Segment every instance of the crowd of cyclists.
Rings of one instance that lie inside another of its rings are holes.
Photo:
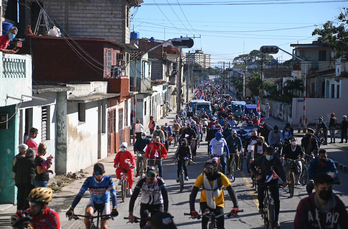
[[[134,154],[129,150],[126,142],[122,143],[114,161],[115,172],[119,181],[121,171],[126,171],[128,176],[130,200],[128,220],[132,223],[138,220],[133,214],[135,201],[141,191],[140,212],[140,228],[151,228],[146,224],[164,212],[170,228],[176,228],[168,211],[168,193],[164,178],[163,160],[167,159],[169,147],[175,147],[174,159],[177,163],[177,182],[179,182],[179,172],[183,167],[186,181],[190,179],[188,165],[196,160],[198,148],[202,142],[207,142],[207,159],[204,165],[204,171],[195,180],[189,199],[190,214],[192,218],[200,218],[195,206],[195,200],[198,192],[201,187],[200,208],[202,213],[212,212],[217,215],[223,214],[225,201],[223,187],[227,190],[234,207],[229,212],[231,216],[237,216],[239,209],[237,197],[230,180],[232,159],[236,160],[237,170],[242,172],[245,165],[248,176],[257,181],[257,192],[259,203],[259,213],[262,213],[265,183],[270,185],[280,183],[284,188],[287,184],[287,175],[290,169],[288,159],[296,160],[295,184],[300,186],[300,180],[305,178],[306,189],[309,196],[302,201],[313,202],[315,207],[309,208],[301,201],[295,218],[296,228],[337,228],[337,224],[342,228],[347,228],[347,213],[341,200],[332,193],[332,184],[339,184],[338,171],[334,162],[327,157],[327,153],[325,149],[320,148],[321,144],[327,144],[327,129],[321,115],[318,120],[317,130],[309,129],[299,143],[289,122],[281,131],[276,125],[270,131],[262,117],[253,111],[244,115],[242,105],[233,111],[232,105],[233,97],[225,95],[225,89],[219,84],[205,84],[198,87],[194,99],[202,99],[212,102],[212,111],[210,117],[205,109],[197,109],[188,102],[178,113],[172,123],[161,126],[156,124],[152,116],[149,124],[150,136],[145,132],[143,127],[136,129],[136,141],[133,146]],[[118,216],[116,190],[113,180],[105,174],[104,165],[98,162],[94,167],[93,176],[87,178],[78,194],[75,198],[66,214],[69,219],[73,218],[74,209],[85,192],[89,189],[91,194],[89,202],[85,210],[85,216],[92,216],[98,209],[102,211],[101,228],[107,228],[109,219]],[[32,228],[60,228],[59,224],[46,224],[40,227],[35,220],[41,217],[50,215],[55,216],[47,207],[48,202],[52,199],[52,191],[48,188],[42,188],[34,194],[30,193],[30,210],[17,212],[11,219],[13,228],[19,228],[19,222],[31,222]],[[276,228],[280,228],[279,215],[280,204],[278,187],[273,185],[270,190],[275,206],[275,214]],[[224,228],[224,217],[217,218],[217,228]],[[146,177],[140,177],[133,190],[134,176],[138,177],[142,172]],[[337,220],[329,220],[328,211],[333,215],[338,212]],[[202,228],[207,228],[208,218],[202,217]],[[301,177],[304,168],[308,169],[308,178]],[[86,228],[90,228],[91,219],[85,218]],[[37,214],[33,207],[38,205],[42,208]],[[303,214],[311,214],[312,218],[303,216]],[[318,137],[320,130],[324,136]],[[162,225],[158,228],[167,228]],[[59,217],[54,219],[59,222]],[[152,228],[157,228],[153,223]],[[314,188],[316,192],[312,194]]]

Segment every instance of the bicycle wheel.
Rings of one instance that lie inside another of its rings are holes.
[[[304,187],[307,183],[308,176],[307,169],[304,165],[304,169],[301,176],[301,183]]]
[[[294,173],[295,172],[291,171],[289,173],[289,180],[288,184],[289,188],[289,192],[290,198],[293,197],[294,191],[294,179],[295,181]]]
[[[139,173],[140,179],[143,177],[144,167],[143,157],[139,163],[140,172]]]
[[[236,167],[236,163],[234,157],[231,161],[231,181],[234,182],[235,180]]]
[[[184,178],[184,173],[183,168],[180,173],[180,188],[179,192],[182,192],[184,187],[184,182],[185,176]]]
[[[238,167],[240,170],[241,172],[243,168],[243,156],[241,153],[239,156],[239,160]]]
[[[126,197],[126,185],[125,180],[122,180],[121,185],[121,196],[122,202],[124,202]]]
[[[269,204],[268,209],[268,228],[270,229],[274,229],[276,225],[275,218],[275,208],[273,204]]]

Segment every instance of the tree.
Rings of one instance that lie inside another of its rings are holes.
[[[332,49],[336,51],[336,58],[345,57],[347,56],[348,46],[348,8],[343,8],[337,19],[341,24],[337,26],[335,26],[335,22],[331,21],[328,21],[324,24],[322,29],[316,29],[312,32],[312,36],[318,35],[319,36],[317,40],[320,43],[327,42]]]
[[[238,56],[234,58],[233,62],[234,66],[234,68],[239,67],[245,66],[244,67],[251,63],[256,62],[260,65],[261,65],[262,53],[258,50],[253,50],[248,54],[243,54]],[[269,54],[263,54],[263,61],[264,63],[273,62],[273,60],[275,60],[273,56]]]

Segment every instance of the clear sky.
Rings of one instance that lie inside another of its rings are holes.
[[[242,54],[246,54],[255,49],[259,50],[262,45],[276,45],[291,53],[290,44],[301,43],[311,43],[317,38],[311,35],[315,28],[322,28],[323,24],[329,20],[335,22],[342,8],[348,6],[348,0],[209,0],[144,0],[140,8],[132,8],[131,25],[131,30],[139,33],[141,38],[152,38],[164,40],[183,36],[198,37],[194,39],[195,45],[190,49],[184,49],[185,52],[199,50],[211,55],[212,66],[222,66],[222,62],[232,62],[235,57]],[[280,51],[275,57],[282,62],[292,57]]]

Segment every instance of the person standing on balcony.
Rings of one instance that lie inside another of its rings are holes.
[[[17,53],[19,49],[17,48],[11,49],[7,49],[8,46],[12,38],[13,39],[14,39],[18,32],[18,28],[13,26],[13,27],[10,28],[7,34],[0,36],[0,51],[7,54],[13,54]]]

